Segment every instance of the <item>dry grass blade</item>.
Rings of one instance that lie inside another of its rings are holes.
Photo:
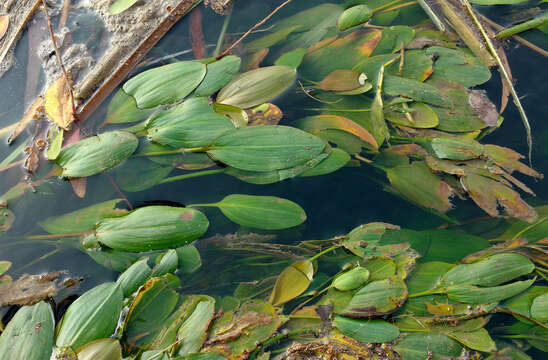
[[[4,16],[0,16],[0,38],[1,40],[6,33],[9,25],[9,15],[2,15]]]

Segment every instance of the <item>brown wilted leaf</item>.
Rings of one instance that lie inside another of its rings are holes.
[[[59,77],[54,83],[50,85],[45,94],[45,111],[48,118],[62,128],[68,130],[69,125],[73,122],[74,118],[71,100],[70,91],[67,85],[64,77]],[[72,82],[71,82],[70,86],[72,86]]]
[[[58,280],[59,276],[65,272],[52,272],[44,275],[30,275],[26,274],[22,276],[16,281],[0,284],[0,306],[15,305],[31,305],[49,297],[55,296],[61,289],[65,287],[65,283]]]
[[[84,198],[86,193],[86,178],[84,177],[82,178],[74,178],[70,179],[71,184],[75,194],[80,198]]]
[[[513,190],[509,187],[495,180],[474,173],[470,173],[461,178],[461,183],[475,203],[490,215],[494,217],[501,216],[498,209],[499,205],[503,207],[510,216],[530,223],[534,221],[538,216],[535,210],[524,201],[517,192]]]
[[[486,90],[470,90],[469,102],[475,114],[486,124],[491,127],[497,127],[499,118],[499,113],[496,108],[494,104],[490,101],[486,94]]]
[[[248,126],[269,125],[277,125],[283,116],[282,111],[275,105],[270,103],[266,103],[251,109],[245,110],[248,116]]]
[[[39,118],[44,102],[44,100],[40,95],[29,108],[17,124],[14,130],[11,134],[8,139],[8,144],[11,144],[27,126],[31,121]]]
[[[543,174],[539,173],[533,169],[524,164],[518,161],[524,157],[524,156],[511,149],[495,145],[488,144],[484,146],[484,154],[488,157],[498,165],[506,170],[510,173],[514,171],[518,171],[524,174],[534,177],[539,178],[543,178]]]
[[[2,37],[6,34],[9,24],[9,19],[10,19],[8,15],[4,15],[0,16],[0,39],[4,38]]]

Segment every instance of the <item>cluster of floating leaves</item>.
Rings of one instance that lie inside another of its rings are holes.
[[[490,358],[531,358],[524,352],[532,347],[548,351],[548,288],[537,284],[546,278],[546,207],[530,207],[514,188],[535,195],[513,175],[514,171],[541,179],[542,175],[519,161],[523,156],[508,148],[478,142],[503,121],[485,93],[470,88],[490,80],[490,69],[454,39],[427,26],[391,26],[379,29],[354,28],[372,18],[376,10],[361,6],[344,11],[342,5],[322,4],[278,22],[270,33],[245,44],[243,55],[179,62],[151,69],[128,80],[112,99],[103,125],[118,127],[62,147],[64,130],[70,125],[69,97],[61,81],[46,93],[45,110],[58,126],[51,129],[47,157],[53,165],[40,181],[19,183],[0,198],[2,215],[0,231],[7,232],[14,220],[10,205],[50,177],[61,176],[84,185],[81,180],[110,170],[123,192],[140,192],[157,185],[194,177],[223,173],[253,184],[270,184],[292,178],[326,175],[349,165],[371,166],[385,174],[387,190],[439,215],[451,210],[451,196],[469,197],[494,218],[502,207],[514,220],[493,247],[483,238],[448,230],[414,231],[383,223],[363,224],[345,235],[329,239],[304,241],[293,247],[270,243],[271,237],[252,233],[198,240],[212,243],[212,257],[248,272],[255,266],[249,250],[273,259],[261,281],[241,282],[230,296],[183,295],[175,290],[185,286],[180,277],[212,284],[225,275],[214,272],[195,273],[203,265],[199,251],[191,244],[203,236],[211,224],[201,208],[216,207],[231,221],[243,227],[270,231],[294,228],[306,220],[306,212],[295,202],[277,197],[231,194],[215,203],[193,204],[181,207],[153,205],[128,211],[117,208],[118,198],[39,222],[49,238],[74,236],[76,246],[99,263],[121,273],[117,281],[101,284],[84,293],[67,308],[59,322],[44,298],[53,296],[62,286],[46,275],[47,290],[1,304],[24,304],[0,335],[0,360],[14,354],[26,359],[68,358],[79,359],[268,359],[277,355],[279,359],[387,359]],[[283,113],[272,101],[291,87],[298,78],[303,94],[320,104],[293,126],[278,125]],[[0,289],[15,289],[28,278],[14,281],[6,275],[0,278]],[[115,1],[110,12],[120,13],[137,1]],[[245,254],[235,259],[226,255],[226,248]],[[0,262],[0,275],[9,270],[9,262]],[[507,321],[487,327],[493,316]],[[234,247],[241,237],[246,248]],[[186,172],[172,176],[176,168]],[[43,277],[31,278],[40,285]]]

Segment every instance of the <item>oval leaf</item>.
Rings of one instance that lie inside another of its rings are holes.
[[[360,25],[369,21],[373,14],[370,8],[366,5],[356,5],[344,11],[339,17],[337,21],[337,27],[339,31],[344,31],[353,27]]]
[[[194,96],[210,96],[219,90],[229,82],[239,71],[241,63],[241,60],[238,56],[230,55],[222,58],[214,62],[207,64],[207,74],[203,80],[194,92]]]
[[[399,328],[384,320],[373,320],[355,319],[336,315],[332,324],[344,334],[362,343],[380,343],[389,342],[395,339],[399,336]]]
[[[217,97],[217,102],[246,109],[270,101],[288,89],[294,82],[296,75],[296,69],[288,66],[270,66],[249,71],[239,75],[226,85],[219,93]]]
[[[295,298],[303,293],[308,287],[313,278],[314,272],[314,268],[312,262],[308,260],[301,260],[284,269],[277,279],[271,294],[269,302],[274,306],[279,306]]]
[[[393,312],[399,308],[405,301],[407,297],[407,289],[405,283],[400,279],[391,278],[383,280],[375,281],[370,283],[358,291],[354,295],[346,307],[342,312],[343,315],[355,318],[365,318],[385,315]]]
[[[369,271],[365,268],[361,267],[357,267],[341,275],[334,279],[332,286],[336,289],[340,291],[344,291],[353,290],[364,285],[368,280],[370,275]],[[371,342],[377,342],[376,340]],[[386,341],[391,341],[390,339]]]
[[[89,343],[77,350],[78,360],[122,360],[122,351],[121,346],[118,340],[110,338],[106,338],[104,339],[100,339]]]
[[[56,160],[57,164],[63,168],[62,176],[69,177],[86,177],[103,172],[119,164],[129,157],[137,148],[138,144],[138,140],[136,136],[128,132],[122,131],[111,131],[79,141],[63,149]]]

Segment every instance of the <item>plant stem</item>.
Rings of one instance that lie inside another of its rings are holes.
[[[535,28],[544,24],[548,22],[548,11],[537,17],[527,21],[518,24],[505,29],[497,33],[495,36],[498,39],[503,39],[521,32]]]
[[[412,294],[409,295],[408,298],[412,298],[417,297],[429,295],[440,294],[444,293],[444,289],[439,289],[439,288],[437,289],[433,289],[416,293]]]
[[[316,330],[307,328],[301,328],[303,329],[298,329],[284,333],[279,334],[267,340],[257,347],[256,349],[249,357],[250,360],[255,360],[257,356],[263,349],[276,342],[293,336],[298,335],[305,333],[316,333]]]
[[[188,174],[181,175],[165,178],[158,183],[162,184],[182,180],[196,177],[210,175],[214,174],[223,173],[225,172],[225,169],[214,169],[212,170],[208,170],[190,173]]]
[[[376,8],[372,9],[371,10],[372,13],[378,12],[389,8],[395,5],[400,3],[405,0],[395,0],[393,1],[388,3],[380,6]]]
[[[227,29],[231,19],[232,11],[229,11],[227,15],[225,17],[217,43],[216,47],[214,51],[213,57],[217,58],[219,55],[221,51],[222,45],[223,45],[226,34]]]
[[[328,248],[329,249],[324,250],[308,259],[310,261],[312,261],[318,258],[323,255],[335,250],[339,248],[341,246],[339,245],[335,245]]]
[[[88,232],[79,232],[75,233],[71,233],[57,234],[40,235],[28,236],[24,239],[31,240],[55,239],[70,237],[78,237],[83,235],[87,233]]]
[[[416,5],[417,3],[417,1],[413,1],[406,3],[402,4],[389,8],[383,10],[378,12],[379,13],[384,13],[401,9],[409,6]]]

